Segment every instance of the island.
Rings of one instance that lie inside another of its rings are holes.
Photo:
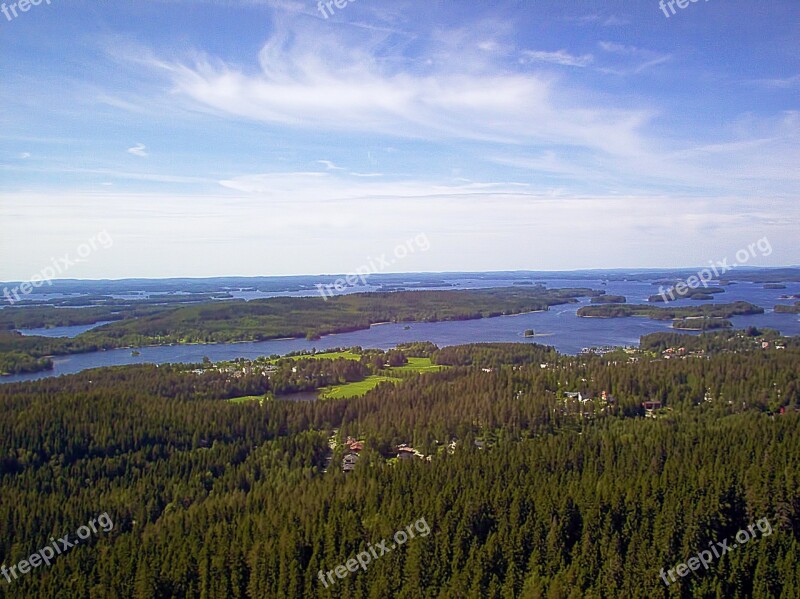
[[[616,295],[609,295],[603,294],[591,298],[591,304],[604,304],[623,303],[627,302],[626,296]]]
[[[748,302],[739,301],[726,304],[704,304],[699,306],[668,308],[653,307],[647,305],[613,304],[594,306],[587,306],[580,308],[577,312],[578,317],[615,318],[638,316],[646,317],[656,320],[675,320],[700,317],[711,318],[729,318],[733,316],[760,314],[764,314],[764,309]]]
[[[774,311],[777,313],[800,314],[800,302],[797,302],[793,305],[775,305]]]
[[[682,330],[691,330],[702,331],[720,329],[733,328],[733,323],[729,320],[721,318],[713,317],[708,318],[704,317],[698,317],[696,318],[684,318],[673,321],[672,328]]]
[[[701,300],[705,301],[713,299],[713,294],[724,293],[726,290],[716,286],[711,286],[704,288],[692,288],[686,287],[685,291],[681,294],[676,291],[674,287],[665,290],[662,295],[661,293],[649,296],[647,301],[652,303],[657,302],[667,303],[671,301],[676,301],[680,299],[686,299]]]

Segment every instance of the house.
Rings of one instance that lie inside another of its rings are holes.
[[[342,464],[342,468],[343,472],[349,472],[354,470],[358,459],[358,456],[355,454],[346,454],[343,459]]]
[[[398,447],[397,452],[397,458],[406,460],[411,459],[415,457],[415,450],[411,448],[407,447]]]
[[[397,448],[397,458],[407,460],[415,457],[421,459],[425,459],[425,455],[420,452],[414,448],[409,446],[406,444],[400,444]]]
[[[361,452],[364,448],[364,443],[353,438],[348,436],[344,444],[351,452]]]
[[[650,401],[646,401],[641,404],[645,411],[645,417],[650,418],[656,418],[655,411],[662,409],[662,402],[657,400],[652,400]]]

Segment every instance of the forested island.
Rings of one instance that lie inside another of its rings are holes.
[[[677,319],[673,321],[672,327],[676,329],[685,330],[699,330],[701,331],[718,329],[733,328],[733,323],[729,320],[723,318],[713,317],[696,317],[694,318],[687,318]]]
[[[683,319],[700,317],[711,318],[728,318],[741,315],[764,314],[764,309],[748,302],[740,301],[726,304],[706,304],[688,307],[663,308],[645,305],[615,304],[581,307],[577,312],[578,317],[617,318],[639,316],[650,318],[656,320],[664,320]]]
[[[658,302],[667,303],[671,301],[676,301],[680,299],[688,299],[705,301],[713,299],[713,294],[724,293],[726,289],[716,286],[710,286],[703,288],[697,288],[685,287],[681,294],[673,287],[667,289],[663,293],[652,295],[648,297],[648,302]]]
[[[779,313],[800,314],[800,302],[797,302],[793,305],[784,305],[780,304],[775,306],[775,312]]]
[[[616,295],[610,295],[604,294],[592,297],[590,301],[593,304],[627,303],[626,296]]]

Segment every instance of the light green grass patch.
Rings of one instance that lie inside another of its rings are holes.
[[[360,381],[319,389],[319,395],[320,399],[344,399],[363,396],[382,382],[389,382],[396,383],[401,381],[401,379],[384,376],[372,375]]]
[[[446,367],[439,365],[434,365],[429,357],[412,357],[408,359],[408,364],[398,367],[391,368],[392,371],[403,372],[435,372],[443,369]]]
[[[263,394],[259,396],[245,396],[233,398],[230,398],[228,401],[232,403],[243,403],[253,401],[258,401],[260,404],[263,403],[264,398]]]
[[[361,359],[361,355],[348,351],[341,351],[339,352],[335,352],[319,353],[311,355],[307,355],[287,356],[279,358],[284,360],[287,359],[293,360],[308,359],[339,359],[339,358],[357,361]],[[270,363],[275,363],[278,359],[274,360],[270,360]]]

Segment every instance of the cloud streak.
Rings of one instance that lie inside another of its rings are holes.
[[[260,72],[201,56],[183,64],[153,59],[150,66],[168,74],[172,82],[174,93],[195,105],[215,114],[307,130],[360,132],[428,140],[478,140],[499,143],[556,143],[585,147],[616,154],[632,154],[639,151],[641,126],[651,117],[647,110],[600,107],[597,103],[581,102],[578,93],[558,86],[548,74],[534,72],[503,72],[494,65],[489,69],[486,56],[478,66],[449,61],[433,64],[423,71],[404,68],[402,61],[376,58],[382,39],[373,40],[372,47],[305,28],[288,34],[284,31],[270,38],[259,53]],[[588,56],[574,57],[565,53],[547,53],[547,62],[578,65],[590,62]]]
[[[135,146],[128,149],[127,152],[135,156],[144,158],[149,156],[146,150],[146,146],[140,143]]]
[[[580,56],[571,54],[564,50],[554,51],[556,52],[526,50],[522,54],[521,62],[526,63],[550,63],[564,66],[581,67],[585,67],[590,65],[594,59],[591,54],[585,54]]]

